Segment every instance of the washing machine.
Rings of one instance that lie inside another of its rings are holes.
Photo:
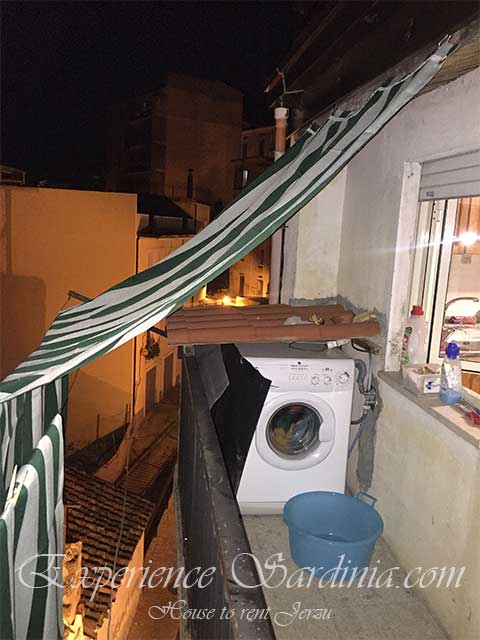
[[[252,439],[237,491],[237,498],[242,514],[268,514],[281,513],[286,500],[298,493],[317,490],[345,492],[347,456],[355,373],[353,359],[349,358],[339,349],[321,349],[322,345],[286,344],[255,344],[237,344],[243,359],[248,361],[264,377],[272,381]]]

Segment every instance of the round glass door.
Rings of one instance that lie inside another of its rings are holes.
[[[318,413],[311,407],[305,404],[297,403],[291,403],[283,406],[271,416],[266,429],[267,442],[272,450],[280,456],[288,458],[294,457],[299,458],[307,455],[312,449],[317,447],[319,443],[319,432],[322,421]]]

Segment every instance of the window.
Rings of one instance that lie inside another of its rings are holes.
[[[263,295],[263,281],[260,277],[257,281],[257,296],[262,297]]]
[[[459,344],[461,350],[462,368],[466,371],[480,371],[480,196],[420,201],[410,304],[422,304],[430,328],[428,343],[427,361],[438,362],[443,358],[447,342],[454,340]]]
[[[410,296],[410,304],[422,304],[429,327],[427,350],[427,361],[439,362],[444,355],[446,344],[450,341],[456,341],[461,348],[462,370],[480,374],[480,150],[477,149],[453,156],[426,161],[421,166],[416,242]]]
[[[243,169],[242,176],[242,188],[245,187],[248,181],[249,175],[249,170],[247,169]]]
[[[239,291],[238,295],[241,297],[245,296],[244,295],[245,289],[245,275],[241,273],[239,277]]]
[[[259,142],[259,155],[260,157],[264,157],[265,153],[265,141],[262,137]]]

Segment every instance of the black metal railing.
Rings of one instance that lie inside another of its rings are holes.
[[[267,608],[261,587],[252,588],[244,585],[259,585],[259,579],[237,503],[231,487],[214,424],[207,403],[199,368],[194,355],[184,356],[182,379],[179,452],[176,494],[181,533],[177,543],[182,545],[183,560],[186,572],[199,567],[204,571],[210,569],[213,579],[209,585],[202,588],[197,584],[181,590],[181,597],[186,600],[188,611],[215,611],[209,619],[189,619],[180,636],[194,639],[219,640],[250,638],[270,640],[275,638],[269,617],[259,617]],[[246,612],[256,610],[260,614],[255,621],[249,623]]]

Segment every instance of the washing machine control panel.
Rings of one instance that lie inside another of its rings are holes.
[[[266,344],[239,345],[239,350],[243,358],[247,360],[266,378],[272,381],[272,390],[279,391],[305,391],[317,393],[346,392],[352,393],[355,379],[355,371],[354,360],[338,350],[333,349],[327,352],[306,351],[302,354],[302,349],[274,343]]]
[[[272,381],[275,386],[282,387],[294,388],[319,392],[348,391],[352,389],[354,380],[353,367],[353,363],[348,362],[344,363],[335,363],[332,365],[328,362],[303,362],[299,361],[290,363],[279,367],[276,372],[272,372]]]

